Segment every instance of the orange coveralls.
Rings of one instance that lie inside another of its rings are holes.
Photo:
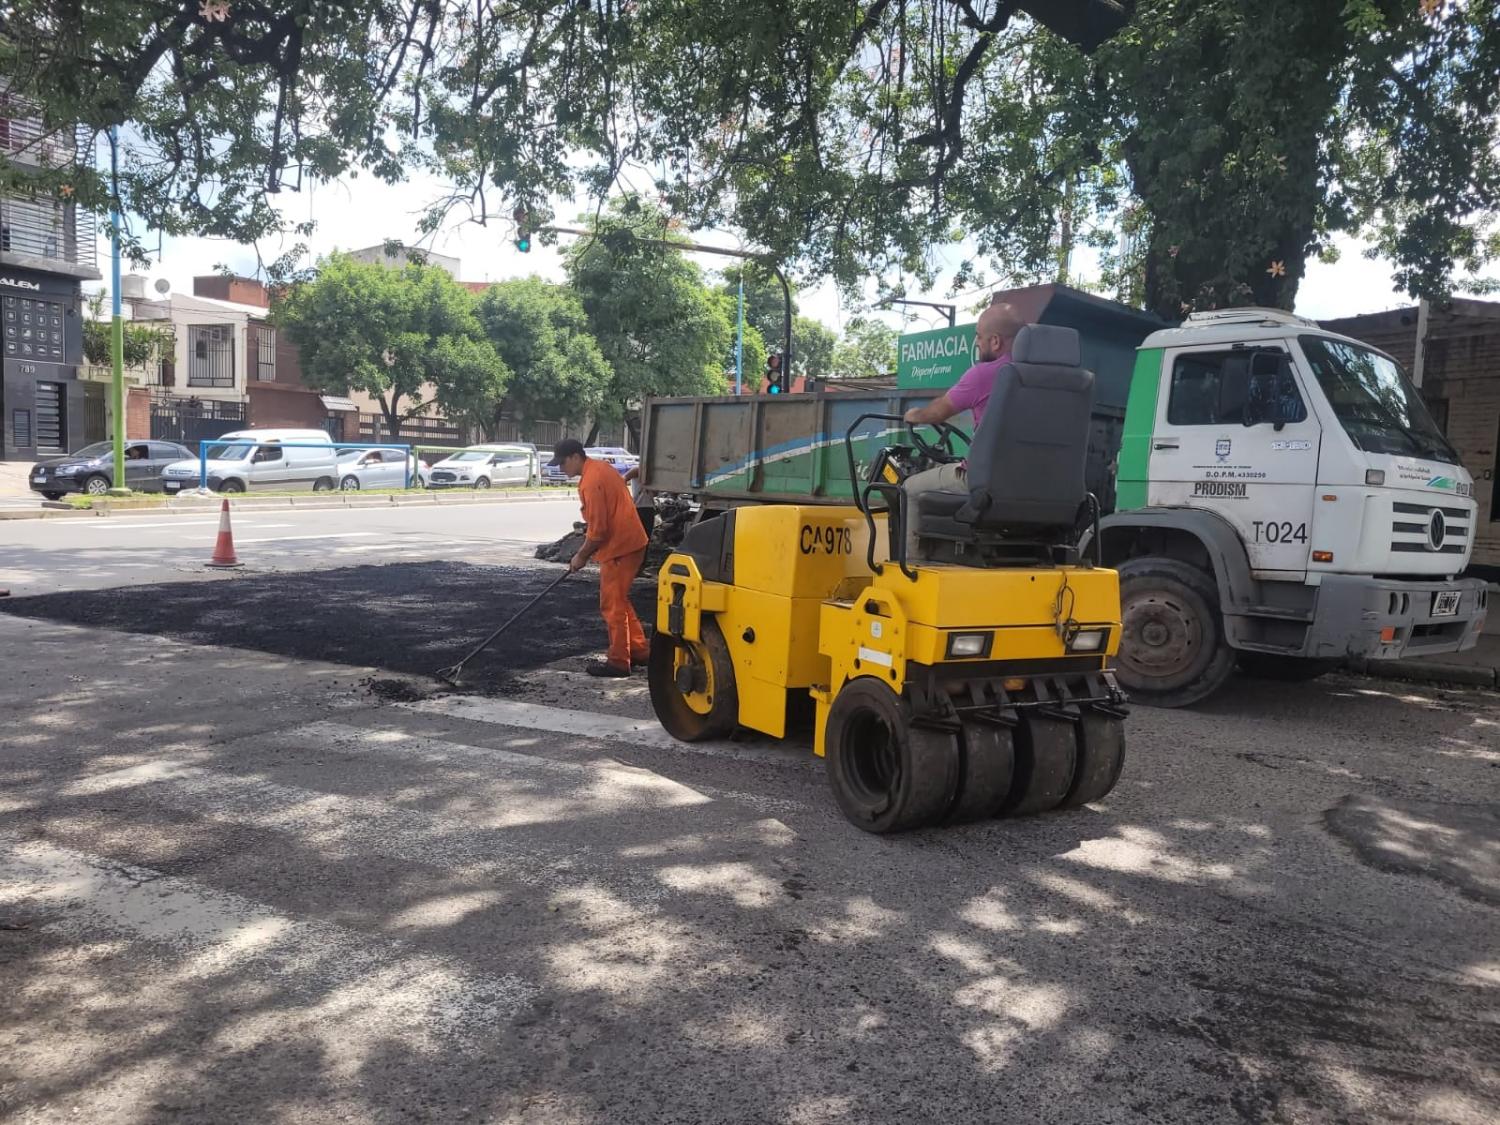
[[[643,562],[648,538],[634,506],[629,487],[615,468],[604,462],[586,458],[580,478],[579,491],[588,540],[601,543],[593,555],[600,567],[600,609],[609,634],[608,664],[628,668],[632,662],[644,664],[649,653],[642,626],[629,600],[629,589]]]

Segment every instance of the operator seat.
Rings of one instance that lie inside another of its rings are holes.
[[[991,555],[1008,545],[1049,549],[1062,543],[1072,546],[1074,528],[1087,493],[1085,470],[1093,401],[1094,375],[1082,367],[1079,333],[1072,328],[1031,324],[1021,329],[1014,342],[1011,361],[998,371],[982,422],[971,442],[966,471],[968,491],[930,491],[918,495],[914,515],[920,555],[968,555],[971,546]]]

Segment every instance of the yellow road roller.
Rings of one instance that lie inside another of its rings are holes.
[[[1114,787],[1123,767],[1125,700],[1108,667],[1121,631],[1118,576],[1081,554],[1078,544],[1099,510],[1082,483],[1094,377],[1080,366],[1077,334],[1070,329],[1032,326],[1020,332],[958,471],[927,472],[961,460],[962,433],[940,423],[937,440],[910,426],[903,442],[863,441],[866,465],[856,457],[856,433],[901,434],[900,416],[869,414],[855,420],[844,437],[854,504],[745,505],[694,524],[660,570],[649,670],[651,704],[666,730],[685,742],[727,736],[741,726],[780,738],[809,720],[836,799],[850,822],[874,834],[1067,808],[1100,799]]]

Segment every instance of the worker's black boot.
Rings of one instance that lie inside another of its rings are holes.
[[[598,677],[623,678],[630,676],[630,668],[626,666],[618,666],[603,660],[589,664],[586,668],[586,672],[590,675]]]

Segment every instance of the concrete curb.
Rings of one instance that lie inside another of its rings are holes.
[[[1500,687],[1500,670],[1482,665],[1444,663],[1439,661],[1417,660],[1377,661],[1351,660],[1345,665],[1350,671],[1376,678],[1425,683],[1446,683],[1495,689]]]
[[[576,489],[554,488],[543,491],[530,491],[451,494],[421,492],[409,496],[390,494],[368,496],[340,493],[304,497],[257,497],[241,495],[229,497],[234,510],[253,511],[267,509],[294,508],[306,510],[414,506],[463,506],[538,502],[576,498]],[[220,493],[208,497],[184,496],[160,504],[144,505],[100,503],[95,508],[80,510],[60,504],[40,508],[0,512],[0,520],[63,518],[112,518],[139,515],[191,515],[216,510],[225,497]]]

